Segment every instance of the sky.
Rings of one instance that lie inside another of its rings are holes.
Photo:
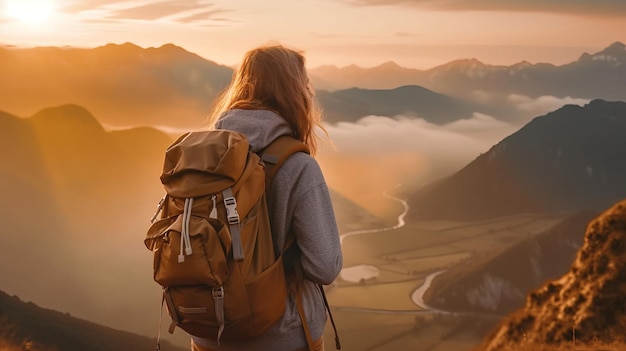
[[[171,42],[212,61],[231,66],[236,64],[248,49],[275,41],[305,52],[309,68],[325,65],[371,67],[391,61],[410,68],[427,69],[456,59],[476,58],[488,64],[507,65],[522,61],[562,64],[576,60],[583,52],[596,53],[616,41],[626,42],[626,0],[286,0],[0,0],[0,44],[20,46],[59,46],[94,47],[107,44],[131,42],[142,47],[157,47]]]

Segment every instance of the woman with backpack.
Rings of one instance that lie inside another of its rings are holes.
[[[342,255],[338,231],[328,188],[317,161],[306,152],[298,152],[288,157],[273,177],[266,194],[275,251],[282,252],[288,240],[295,240],[283,258],[291,294],[286,301],[285,312],[279,320],[260,336],[245,340],[220,341],[192,336],[192,351],[264,350],[281,351],[310,350],[324,350],[323,334],[327,318],[327,306],[321,286],[331,284],[337,277],[342,267]],[[324,130],[321,124],[321,114],[316,107],[313,91],[305,67],[305,58],[301,53],[280,45],[258,47],[246,53],[230,84],[216,101],[210,123],[217,128],[240,132],[246,136],[253,152],[262,152],[272,141],[282,136],[290,136],[307,145],[311,155],[315,154],[317,143],[316,129]]]

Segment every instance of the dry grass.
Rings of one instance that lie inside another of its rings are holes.
[[[559,345],[524,344],[513,348],[502,348],[497,351],[622,351],[626,350],[626,344],[622,343],[613,343],[609,344],[603,343],[581,344],[572,342],[570,343]]]

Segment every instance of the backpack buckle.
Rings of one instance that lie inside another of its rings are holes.
[[[214,299],[219,299],[224,297],[224,290],[223,286],[219,286],[221,287],[213,288],[212,291],[212,295]]]
[[[229,224],[231,225],[236,224],[240,222],[239,216],[237,210],[237,205],[235,197],[231,196],[232,197],[228,197],[224,198],[224,203],[226,208],[227,214],[227,219]]]

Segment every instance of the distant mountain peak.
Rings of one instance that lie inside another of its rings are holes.
[[[379,69],[388,70],[400,70],[404,68],[402,67],[395,62],[393,61],[387,61],[375,67],[375,68]]]
[[[128,50],[139,50],[143,49],[139,46],[133,43],[129,42],[126,42],[121,44],[111,43],[106,44],[95,49],[101,48],[104,49],[111,49],[116,48]]]
[[[74,104],[66,104],[60,106],[42,109],[33,116],[30,119],[36,123],[41,123],[47,126],[52,126],[57,128],[71,126],[79,126],[86,131],[87,130],[98,133],[104,133],[105,131],[101,124],[97,120],[88,110],[81,106]]]
[[[612,44],[601,51],[593,54],[585,53],[582,54],[579,60],[582,62],[599,61],[613,62],[617,64],[622,64],[626,63],[626,45],[621,42],[617,41]]]
[[[179,54],[192,55],[196,56],[196,54],[194,54],[179,46],[172,43],[168,43],[156,48],[150,48],[148,49],[160,50],[158,51],[163,51],[174,54]]]
[[[149,47],[145,48],[130,42],[120,44],[110,43],[95,49],[111,53],[122,54],[128,56],[136,57],[141,54],[145,53],[176,57],[187,56],[199,57],[198,55],[190,52],[181,47],[171,43],[164,44],[159,47]]]
[[[604,50],[605,51],[614,51],[621,52],[626,51],[626,44],[623,43],[619,41],[616,41]]]

